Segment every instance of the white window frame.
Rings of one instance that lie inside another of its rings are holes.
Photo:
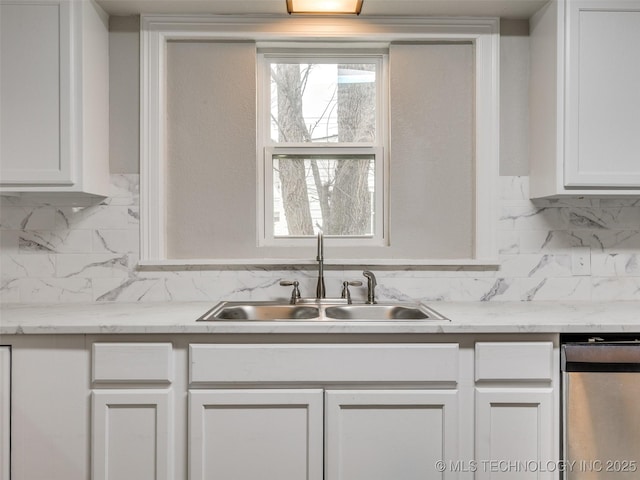
[[[308,245],[308,237],[275,237],[273,229],[273,155],[321,154],[330,155],[355,154],[368,154],[374,156],[375,166],[375,183],[373,236],[328,236],[333,246],[386,246],[388,237],[387,227],[388,157],[387,159],[388,130],[388,53],[382,53],[377,43],[368,48],[371,53],[366,53],[367,47],[362,45],[364,51],[350,53],[344,43],[340,44],[298,44],[290,42],[284,42],[280,44],[270,44],[263,50],[263,45],[258,45],[257,66],[258,84],[257,167],[258,176],[257,215],[258,245],[286,247]],[[326,63],[376,63],[376,101],[375,138],[373,142],[346,143],[318,142],[308,143],[276,142],[271,139],[270,104],[271,81],[270,66],[273,62],[283,61],[289,58],[301,63],[321,62]]]
[[[399,41],[472,42],[475,54],[475,136],[475,203],[474,248],[471,258],[435,259],[401,259],[397,258],[345,259],[335,263],[379,265],[477,266],[481,265],[498,266],[496,231],[497,219],[497,188],[499,157],[499,18],[469,17],[374,17],[365,19],[348,17],[304,17],[288,18],[284,21],[265,17],[206,15],[141,15],[141,76],[140,201],[140,266],[171,266],[300,264],[300,261],[286,261],[282,259],[168,259],[166,249],[166,194],[165,190],[166,160],[166,86],[165,63],[167,42],[175,40],[251,40],[256,42],[309,41],[353,42],[353,46],[363,42],[389,43]]]

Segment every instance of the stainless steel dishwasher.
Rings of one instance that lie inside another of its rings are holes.
[[[605,479],[628,480],[640,478],[640,341],[635,339],[613,340],[605,337],[565,343],[562,346],[561,360],[562,368],[563,428],[563,468],[565,480],[601,480]]]

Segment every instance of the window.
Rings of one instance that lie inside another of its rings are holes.
[[[386,125],[384,121],[386,109],[386,53],[377,52],[352,54],[345,51],[320,49],[307,46],[297,50],[260,52],[258,56],[259,70],[258,113],[258,169],[260,173],[258,198],[264,201],[258,209],[260,240],[262,245],[296,245],[320,231],[341,245],[383,245],[385,240],[384,228],[385,158]]]
[[[141,263],[142,267],[224,265],[304,265],[313,263],[315,244],[312,236],[320,226],[329,237],[330,261],[340,265],[476,265],[495,264],[495,199],[499,136],[499,19],[379,18],[375,19],[295,17],[282,22],[273,19],[229,16],[195,17],[149,16],[141,18]],[[306,136],[284,136],[283,123],[291,119],[272,84],[271,68],[296,70],[310,99],[299,96],[297,111]],[[361,104],[375,107],[375,120],[360,121],[358,132],[345,130],[338,90],[350,85],[376,94]],[[293,177],[301,179],[299,200],[308,214],[299,230],[290,229],[286,209],[288,192],[279,174],[290,167],[298,171]],[[334,88],[328,100],[314,91],[312,75],[331,70]],[[359,216],[353,230],[341,230],[333,224],[331,208]],[[341,184],[340,171],[359,170],[360,183]],[[362,200],[354,203],[346,194],[342,207],[337,203],[338,194],[360,192]],[[305,109],[303,101],[317,104]]]

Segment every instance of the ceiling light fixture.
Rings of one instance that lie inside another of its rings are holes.
[[[359,15],[362,8],[363,0],[286,0],[287,6],[287,10],[289,14],[354,14]]]

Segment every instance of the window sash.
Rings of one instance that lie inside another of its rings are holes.
[[[273,184],[274,178],[273,159],[278,156],[301,155],[320,155],[328,157],[346,155],[367,155],[373,157],[375,173],[374,180],[374,195],[372,207],[375,213],[372,228],[372,235],[352,236],[326,236],[334,246],[383,246],[387,244],[386,226],[387,210],[386,202],[387,194],[387,166],[383,147],[350,147],[338,146],[309,148],[285,146],[271,146],[264,148],[262,166],[258,169],[259,175],[258,185],[262,188],[258,196],[258,212],[262,213],[259,217],[259,246],[276,246],[287,247],[308,245],[310,236],[276,236],[274,232],[274,199]]]
[[[370,54],[349,54],[345,47],[344,53],[337,54],[334,48],[331,53],[313,52],[308,51],[311,47],[300,48],[298,53],[288,50],[284,53],[264,53],[259,51],[257,55],[258,67],[258,127],[258,141],[259,147],[280,145],[308,147],[314,147],[328,145],[381,147],[385,145],[387,137],[386,131],[387,95],[388,54],[376,51]],[[373,142],[279,142],[271,140],[271,65],[276,63],[293,63],[298,64],[311,63],[336,64],[345,63],[371,63],[376,65],[375,100],[375,137]]]

